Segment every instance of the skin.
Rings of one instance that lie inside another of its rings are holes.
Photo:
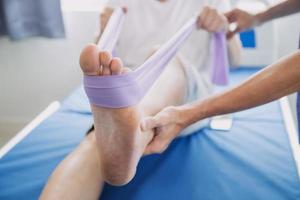
[[[94,121],[95,130],[61,163],[53,173],[42,193],[40,199],[70,199],[74,200],[79,199],[99,199],[104,181],[114,185],[123,185],[129,182],[133,178],[139,160],[143,154],[153,153],[152,149],[146,147],[152,140],[155,134],[153,130],[141,130],[140,125],[141,119],[147,116],[153,116],[165,107],[181,105],[186,94],[187,86],[187,82],[184,71],[179,59],[176,56],[167,67],[141,102],[137,105],[132,106],[120,109],[110,109],[97,106],[91,105]],[[83,49],[80,58],[80,65],[84,74],[94,76],[108,76],[123,73],[130,73],[129,69],[123,66],[121,59],[114,57],[109,53],[98,49],[96,45],[90,44]],[[214,11],[210,14],[211,9],[207,11],[211,19],[211,25],[200,17],[197,24],[210,31],[222,30],[226,26],[223,15]],[[105,23],[111,14],[112,9],[105,9],[101,17]]]
[[[208,6],[205,6],[202,10],[198,16],[197,21],[198,28],[206,30],[211,33],[223,31],[228,32],[228,28],[229,24],[227,19],[225,15],[217,10]],[[229,58],[230,66],[238,66],[240,62],[241,54],[241,43],[238,37],[232,37],[227,40]]]
[[[187,104],[182,106],[165,108],[154,117],[145,118],[141,124],[143,130],[147,130],[156,129],[156,136],[148,146],[154,152],[161,152],[161,149],[166,149],[170,142],[179,134],[182,129],[195,122],[213,116],[235,112],[247,109],[273,101],[292,93],[300,90],[300,50],[290,55],[269,66],[250,78],[240,85],[234,88],[222,93],[191,104]]]
[[[172,105],[178,105],[182,104],[186,91],[186,78],[182,66],[176,57],[166,68],[160,77],[141,102],[137,105],[119,109],[110,109],[97,106],[91,105],[94,121],[95,131],[91,132],[84,140],[56,169],[51,176],[42,193],[40,199],[62,199],[66,200],[89,199],[98,199],[104,182],[107,182],[113,185],[123,185],[129,182],[133,177],[139,160],[144,153],[146,147],[153,137],[153,131],[141,131],[139,124],[142,117],[155,115],[158,111],[165,107]],[[107,52],[98,50],[96,45],[90,44],[81,52],[81,66],[83,73],[98,76],[108,76],[121,73],[130,73],[130,71],[124,67],[120,59],[113,57]],[[168,74],[173,74],[172,78]],[[167,93],[169,95],[162,95]]]
[[[300,69],[299,50],[297,52],[271,65],[239,86],[224,93],[205,99],[194,104],[177,107],[169,107],[164,109],[155,116],[146,118],[141,123],[142,130],[147,130],[154,129],[156,133],[154,138],[147,148],[154,152],[162,152],[179,133],[183,129],[187,126],[199,120],[213,116],[235,112],[264,104],[284,96],[300,90],[299,84],[300,82]],[[289,0],[278,4],[260,13],[253,15],[239,9],[235,9],[225,14],[229,23],[237,22],[237,28],[233,31],[228,31],[228,37],[232,38],[235,33],[248,29],[273,19],[286,16],[300,11],[300,0]]]
[[[239,86],[226,92],[189,105],[186,105],[178,107],[169,107],[164,109],[154,117],[145,118],[141,125],[143,130],[156,129],[156,136],[148,146],[147,148],[151,149],[153,153],[162,151],[162,149],[166,149],[172,140],[179,134],[182,129],[195,122],[213,116],[235,112],[258,106],[278,99],[282,97],[300,90],[300,54],[299,51],[291,55],[266,68],[256,75]]]
[[[300,11],[300,1],[298,0],[288,0],[277,4],[273,6],[266,10],[256,14],[252,14],[247,12],[240,9],[234,9],[224,15],[227,17],[229,23],[237,23],[237,25],[235,29],[228,32],[227,36],[229,37],[227,38],[232,38],[236,33],[249,29],[262,24],[268,21],[289,15]]]
[[[98,158],[96,141],[94,133],[90,133],[80,144],[79,146],[62,161],[55,170],[49,179],[46,186],[43,191],[39,199],[44,200],[59,200],[57,199],[66,200],[95,200],[99,199],[103,185],[103,179],[101,173],[99,159],[94,158]]]

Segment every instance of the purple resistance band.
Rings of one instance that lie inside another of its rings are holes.
[[[84,87],[90,102],[95,105],[108,108],[119,108],[126,107],[138,104],[165,68],[170,60],[173,58],[177,51],[196,28],[196,18],[193,18],[186,23],[178,32],[140,66],[135,70],[125,74],[106,76],[84,76]],[[215,84],[226,84],[228,79],[228,70],[227,49],[225,35],[224,33],[215,33],[213,36],[213,68],[212,79]],[[125,16],[123,9],[117,8],[112,15],[104,31],[98,44],[99,49],[112,52],[116,44],[124,22]]]

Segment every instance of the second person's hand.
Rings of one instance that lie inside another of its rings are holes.
[[[141,128],[144,132],[145,131],[153,129],[155,133],[153,140],[149,143],[145,150],[144,154],[161,153],[166,149],[175,137],[179,134],[182,129],[186,127],[186,126],[183,121],[184,117],[182,116],[180,108],[171,106],[164,109],[152,117],[148,117],[144,119],[141,123]]]
[[[232,38],[236,33],[249,29],[259,24],[259,20],[257,16],[249,13],[240,9],[233,9],[232,11],[225,13],[225,17],[226,16],[229,23],[236,23],[236,27],[232,30],[229,30],[227,34],[228,39],[229,38]]]

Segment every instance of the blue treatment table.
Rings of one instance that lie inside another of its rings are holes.
[[[234,114],[234,123],[230,132],[217,131],[207,128],[187,137],[176,139],[171,145],[166,152],[160,155],[153,155],[142,158],[139,164],[136,176],[128,185],[121,187],[114,187],[105,185],[101,198],[103,200],[149,200],[157,199],[164,200],[181,200],[185,199],[192,200],[202,199],[209,200],[291,200],[300,199],[300,184],[294,159],[284,124],[280,107],[278,101],[269,104]],[[44,121],[25,138],[0,160],[0,200],[29,200],[37,199],[50,174],[62,159],[80,143],[92,123],[92,118],[87,101],[81,87],[62,103],[61,109]],[[239,69],[231,73],[231,81],[235,84],[243,80],[257,70],[254,69]]]

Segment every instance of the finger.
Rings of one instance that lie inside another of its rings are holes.
[[[145,147],[144,155],[148,155],[156,153],[159,153],[156,151],[156,147],[151,143],[150,142],[146,148]]]
[[[155,129],[153,138],[152,139],[147,145],[144,151],[144,154],[147,155],[154,153],[153,146],[153,141],[155,141],[155,139],[159,133],[159,129]]]
[[[153,117],[147,117],[142,120],[141,125],[142,130],[145,131],[150,130],[154,128],[166,125],[169,123],[168,117],[162,112],[163,113],[159,113],[155,116]]]
[[[151,154],[160,154],[164,152],[168,147],[169,146],[161,146],[151,145],[151,147],[150,145],[145,153],[148,155]]]
[[[157,116],[146,118],[142,121],[142,130],[145,131],[150,130],[157,127],[164,126],[165,124],[165,122],[164,117],[157,115],[159,116]]]
[[[157,123],[153,117],[146,117],[143,119],[142,120],[140,124],[142,132],[143,131],[147,131],[152,129],[155,128]]]
[[[147,146],[143,154],[144,155],[159,154],[163,153],[168,147],[169,146],[165,146],[165,148],[157,148],[157,147],[153,145],[148,145],[150,146]]]
[[[199,28],[202,27],[204,19],[205,19],[208,14],[209,10],[210,9],[206,6],[207,7],[204,7],[199,17],[198,18],[198,23],[197,23]]]
[[[237,19],[236,17],[238,10],[236,9],[233,10],[228,12],[224,14],[227,19],[229,23],[235,22]]]
[[[202,20],[204,20],[202,23],[202,27],[208,29],[206,30],[211,30],[211,26],[214,20],[216,20],[217,17],[218,19],[217,11],[215,9],[211,9],[208,13],[206,17]]]
[[[234,35],[232,31],[228,31],[226,34],[226,39],[229,40],[234,36],[232,35]]]
[[[209,31],[216,32],[222,29],[223,28],[222,23],[222,21],[221,20],[216,18],[215,20],[214,18],[214,22],[213,20],[210,26]]]
[[[151,144],[154,140],[154,138],[158,135],[154,134],[154,136],[150,142],[149,142],[144,151],[143,154],[146,155],[152,154],[153,150],[153,148]]]
[[[170,138],[169,134],[165,133],[160,133],[155,136],[152,141],[147,147],[147,152],[150,153],[161,153],[165,151],[173,138],[174,137]]]

